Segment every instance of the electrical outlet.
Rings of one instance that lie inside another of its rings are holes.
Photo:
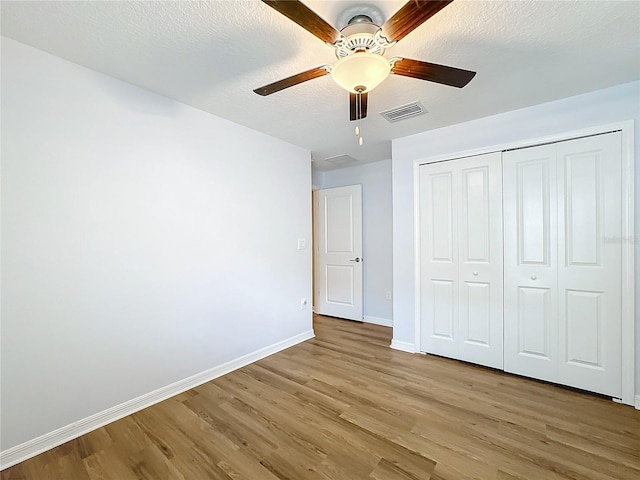
[[[307,305],[307,300],[306,298],[302,298],[300,301],[300,309],[302,310],[306,309],[308,304]]]
[[[385,296],[386,300],[392,300],[392,292],[390,291],[386,291],[386,295]]]

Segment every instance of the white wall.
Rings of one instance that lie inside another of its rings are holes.
[[[639,142],[640,114],[640,81],[627,84],[485,118],[422,133],[393,141],[393,239],[394,341],[414,344],[414,314],[415,302],[414,287],[414,189],[413,166],[415,160],[468,151],[534,138],[632,119],[635,123],[635,175],[636,202],[635,206],[636,250],[635,256],[636,266],[636,305],[640,297],[640,282],[637,274],[640,270],[640,247],[638,242],[640,229],[640,146]],[[636,392],[640,394],[640,348],[636,347]],[[640,345],[640,313],[636,307],[636,345]]]
[[[323,172],[317,176],[323,189],[350,185],[361,184],[363,193],[363,213],[364,307],[365,320],[391,325],[392,315],[392,301],[386,299],[386,291],[392,291],[392,205],[391,182],[391,160],[377,162]]]
[[[313,169],[312,174],[312,183],[314,188],[320,188],[322,184],[324,172]]]
[[[311,330],[311,310],[300,310],[300,298],[311,298],[311,250],[297,251],[297,238],[311,238],[310,152],[4,38],[2,42],[2,308],[1,369],[2,451],[177,381]]]

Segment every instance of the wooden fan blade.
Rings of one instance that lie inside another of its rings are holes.
[[[406,4],[384,23],[382,30],[383,35],[390,41],[398,41],[400,40],[453,1],[454,0],[409,0]]]
[[[350,100],[350,121],[353,121],[361,119],[366,118],[367,114],[368,92],[360,93],[358,94],[349,92]]]
[[[402,59],[397,61],[391,70],[391,73],[404,76],[425,80],[455,87],[461,88],[468,84],[477,72],[470,71],[442,65],[409,59]]]
[[[285,16],[311,33],[321,40],[332,45],[340,36],[340,32],[333,27],[320,17],[312,10],[304,4],[298,0],[261,0],[266,4]]]
[[[318,67],[286,78],[262,87],[255,89],[254,92],[260,95],[265,96],[275,93],[286,88],[317,78],[321,77],[329,73],[325,67]]]

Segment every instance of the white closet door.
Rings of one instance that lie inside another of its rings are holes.
[[[621,188],[622,184],[621,165],[621,133],[608,134],[557,143],[558,198],[564,200],[558,204],[558,245],[563,247],[558,250],[559,316],[559,383],[621,398],[621,235],[622,221]]]
[[[546,145],[506,152],[503,156],[504,249],[504,371],[556,382],[558,375],[557,254],[556,145]]]
[[[459,235],[459,266],[460,296],[459,301],[460,355],[463,360],[496,368],[503,368],[503,245],[502,222],[502,170],[500,153],[493,153],[464,160],[461,164],[458,231]]]
[[[501,196],[501,158],[499,152],[475,157],[421,166],[420,171],[421,252],[421,348],[424,351],[502,369],[502,219]]]
[[[420,214],[421,236],[421,349],[426,352],[455,358],[459,358],[457,335],[458,303],[458,274],[457,227],[458,196],[457,189],[459,178],[459,172],[452,161],[420,166]]]
[[[621,397],[621,139],[619,132],[513,151],[504,153],[505,289],[505,371],[559,383],[616,397]]]

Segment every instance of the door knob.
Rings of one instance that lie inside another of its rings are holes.
[[[476,276],[478,276],[479,272],[477,271],[473,271],[473,275]]]
[[[348,260],[351,262],[355,262],[357,263],[361,261],[362,260],[358,257],[354,258],[356,259],[352,259]]]
[[[533,275],[529,278],[531,278],[531,280],[537,280],[537,276],[535,275]]]

